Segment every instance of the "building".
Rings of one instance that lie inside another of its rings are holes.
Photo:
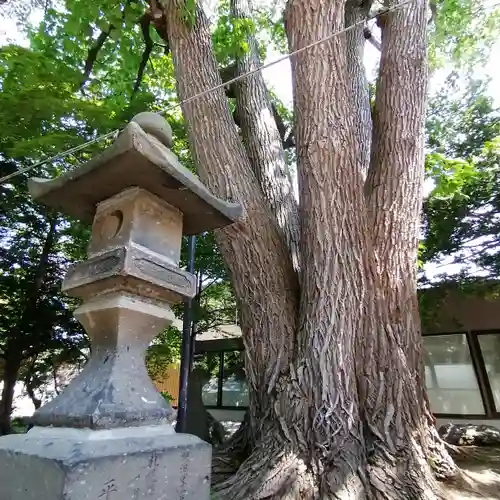
[[[438,421],[438,425],[449,422],[472,421],[500,426],[500,294],[488,283],[472,294],[451,286],[427,289],[420,292],[425,301],[423,309],[427,310],[427,315],[422,317],[425,372],[425,378],[432,410]],[[244,348],[239,327],[235,325],[224,325],[215,330],[202,335],[196,341],[196,358],[211,366],[212,379],[203,388],[203,400],[212,415],[220,421],[240,421],[243,417],[248,401],[248,390],[244,377],[234,371],[235,362],[243,364]],[[170,379],[170,391],[178,391],[178,373],[174,370]],[[424,306],[432,303],[432,308]]]

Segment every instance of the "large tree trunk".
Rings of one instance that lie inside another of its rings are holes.
[[[359,150],[354,132],[353,101],[348,84],[346,39],[344,34],[292,57],[298,173],[300,201],[302,255],[301,302],[298,334],[300,382],[301,389],[309,394],[309,409],[304,417],[312,463],[319,477],[319,494],[321,498],[361,498],[364,489],[358,470],[364,468],[365,455],[355,372],[355,353],[356,339],[362,327],[361,307],[367,293],[361,263],[363,259],[363,212],[360,208],[362,179]],[[293,0],[288,2],[285,18],[285,24],[291,51],[296,51],[344,28],[343,2],[318,0]]]
[[[426,88],[425,0],[416,0],[397,12],[384,15],[382,61],[372,146],[367,148],[366,92],[363,81],[352,82],[351,75],[360,76],[360,32],[340,35],[292,57],[295,122],[300,202],[298,216],[300,223],[300,281],[294,269],[294,259],[282,220],[296,221],[291,205],[284,219],[276,202],[284,194],[282,169],[273,177],[273,165],[282,166],[277,132],[269,119],[257,123],[260,111],[268,117],[269,105],[263,79],[254,77],[238,85],[237,103],[244,145],[236,130],[222,88],[182,105],[198,173],[216,195],[242,203],[247,213],[244,221],[216,233],[242,310],[242,327],[250,394],[250,425],[239,433],[250,444],[249,455],[233,477],[217,485],[218,498],[225,499],[426,499],[434,498],[437,487],[429,462],[437,463],[442,478],[454,472],[454,467],[431,425],[422,375],[420,328],[416,306],[415,261],[423,175],[422,138]],[[177,0],[162,0],[161,10],[153,12],[158,32],[170,43],[181,101],[221,84],[211,45],[208,21],[198,5],[192,27],[185,20],[185,4]],[[366,16],[366,5],[359,11],[346,12],[346,0],[288,0],[285,16],[289,46],[293,52],[343,29],[346,21]],[[241,73],[258,65],[253,50],[238,63]],[[372,151],[369,178],[364,182],[368,151]],[[241,0],[232,0],[235,14],[243,14]],[[223,463],[217,455],[215,465]]]
[[[375,315],[367,314],[367,326],[364,336],[373,337],[375,331],[380,342],[367,345],[364,358],[366,367],[372,361],[372,373],[365,373],[366,397],[366,412],[370,431],[383,452],[382,465],[378,464],[372,478],[379,482],[379,487],[396,473],[415,497],[425,497],[434,486],[428,464],[432,463],[440,477],[455,475],[456,469],[437,435],[429,409],[424,379],[420,319],[418,309],[416,276],[417,254],[424,173],[424,126],[428,76],[427,71],[426,36],[427,6],[425,0],[416,0],[413,4],[380,17],[379,22],[382,32],[382,54],[376,95],[373,130],[371,162],[365,189],[368,212],[369,243],[372,247],[375,281],[371,288],[378,291]],[[377,374],[384,374],[380,389],[375,389],[373,381]],[[403,479],[402,471],[415,469],[413,481],[407,476]],[[393,456],[394,468],[388,467],[387,456]],[[391,1],[386,4],[393,8],[398,2]],[[381,400],[386,411],[380,412]]]

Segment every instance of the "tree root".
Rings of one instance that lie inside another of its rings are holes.
[[[460,472],[451,455],[449,445],[441,439],[436,428],[430,422],[426,431],[427,441],[427,453],[428,461],[433,471],[436,478],[440,481],[445,481],[452,480],[458,476]]]
[[[236,473],[242,464],[250,455],[253,445],[251,435],[250,418],[247,410],[244,419],[237,431],[227,440],[213,449],[212,460],[212,487],[227,480],[228,478]]]
[[[212,490],[217,500],[311,500],[317,498],[317,487],[312,475],[308,470],[303,460],[298,457],[293,451],[283,449],[283,445],[276,442],[274,446],[261,446],[255,449],[248,459],[244,462],[235,474],[225,481],[214,486]]]
[[[415,441],[408,441],[407,445],[394,453],[378,441],[373,445],[367,464],[349,464],[342,462],[324,465],[319,461],[313,460],[308,463],[294,450],[283,445],[283,441],[270,437],[265,440],[265,445],[259,445],[230,478],[213,485],[214,498],[218,500],[407,500],[436,500],[445,498],[441,484],[436,478],[434,471],[436,464],[426,456],[422,447]],[[460,471],[454,465],[453,482],[460,479]],[[447,465],[447,452],[439,461]]]
[[[381,436],[377,437],[365,430],[366,449],[367,455],[348,452],[347,443],[343,441],[342,450],[338,449],[339,441],[331,450],[319,448],[313,453],[314,447],[301,448],[300,441],[293,442],[290,435],[281,433],[279,428],[271,426],[255,447],[252,440],[250,426],[243,424],[228,442],[214,450],[212,473],[213,497],[219,500],[427,500],[434,500],[446,497],[442,483],[450,484],[460,480],[461,474],[450,455],[448,446],[442,440],[433,425],[424,424],[411,435],[398,435],[398,446],[387,444]]]
[[[407,446],[395,452],[377,442],[368,459],[368,477],[371,487],[371,498],[378,500],[435,500],[439,498],[441,489],[433,472],[432,464],[426,459],[422,447],[414,441],[409,441]]]

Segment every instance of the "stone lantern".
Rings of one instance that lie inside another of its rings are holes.
[[[179,268],[182,235],[192,235],[231,224],[242,216],[241,206],[216,199],[192,173],[182,166],[170,149],[172,140],[170,127],[160,115],[141,113],[120,133],[113,144],[100,155],[77,169],[52,180],[30,179],[29,188],[34,199],[65,214],[93,224],[88,259],[70,267],[63,284],[63,291],[83,301],[74,313],[92,339],[92,355],[84,369],[61,394],[35,412],[32,421],[35,427],[25,435],[10,436],[0,439],[0,488],[7,484],[7,499],[98,499],[205,500],[209,496],[210,446],[193,436],[175,433],[171,425],[173,413],[169,403],[158,393],[147,373],[144,360],[145,351],[153,338],[174,320],[171,305],[192,297],[197,293],[195,276]]]

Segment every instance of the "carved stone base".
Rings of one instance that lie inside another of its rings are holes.
[[[210,495],[210,479],[211,447],[197,437],[184,434],[175,434],[169,425],[96,431],[72,429],[34,428],[25,435],[12,435],[0,438],[0,499],[7,500],[208,500]]]
[[[170,405],[155,388],[147,372],[144,360],[144,353],[153,338],[173,321],[174,316],[168,305],[124,293],[115,293],[89,300],[75,311],[75,316],[82,324],[92,339],[92,357],[81,372],[60,395],[35,412],[32,421],[35,425],[73,427],[97,429],[169,423],[173,420],[173,412]]]

